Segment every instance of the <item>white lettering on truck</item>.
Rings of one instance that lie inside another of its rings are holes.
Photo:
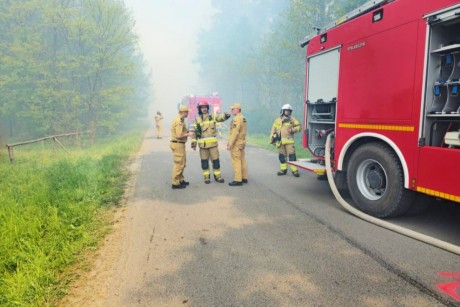
[[[347,50],[348,51],[352,51],[356,49],[364,47],[366,45],[365,42],[361,42],[359,43],[358,43],[354,45],[348,47]]]

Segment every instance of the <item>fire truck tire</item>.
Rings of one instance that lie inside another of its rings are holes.
[[[415,196],[414,192],[404,188],[403,170],[394,152],[388,147],[381,143],[373,142],[359,147],[352,155],[348,164],[347,171],[347,180],[350,194],[358,209],[366,213],[375,217],[382,218],[394,217],[405,213],[411,205]]]

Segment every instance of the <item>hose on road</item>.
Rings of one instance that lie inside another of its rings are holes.
[[[360,218],[371,223],[390,230],[403,235],[442,249],[458,255],[460,255],[460,247],[444,241],[422,234],[400,226],[388,222],[371,216],[360,211],[353,207],[344,200],[340,194],[337,188],[333,178],[331,167],[330,154],[332,133],[327,135],[325,155],[327,178],[332,191],[336,199],[347,211]]]

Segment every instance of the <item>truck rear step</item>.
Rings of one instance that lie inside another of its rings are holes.
[[[308,170],[308,171],[316,173],[318,175],[324,175],[326,172],[326,166],[322,165],[319,164],[317,159],[299,159],[296,161],[289,161],[287,162],[288,164],[296,166],[302,169]]]

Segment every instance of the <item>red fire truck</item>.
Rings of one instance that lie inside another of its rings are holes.
[[[216,114],[221,112],[221,99],[217,93],[214,93],[210,95],[193,95],[193,94],[185,96],[182,100],[182,104],[188,106],[189,110],[188,120],[191,124],[194,121],[198,113],[197,107],[199,103],[204,101],[208,103],[210,107],[209,112],[211,114]]]
[[[300,42],[301,47],[306,47],[306,66],[304,128],[303,145],[312,153],[312,158],[293,162],[298,166],[321,175],[325,174],[325,151],[326,137],[332,133],[331,161],[337,183],[341,182],[352,198],[355,206],[362,211],[377,217],[388,217],[400,215],[423,201],[428,196],[460,202],[460,2],[456,0],[375,0],[366,3],[339,20]]]

